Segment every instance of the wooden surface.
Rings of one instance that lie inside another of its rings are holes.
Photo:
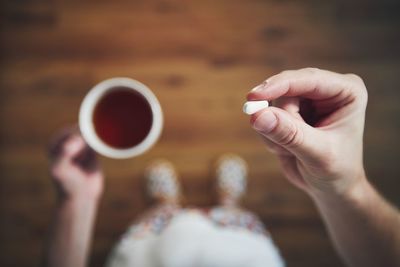
[[[365,80],[370,94],[365,139],[365,162],[370,179],[391,202],[400,205],[399,180],[400,91],[400,22],[398,1],[316,1],[207,0],[185,1],[174,0],[140,1],[98,1],[10,0],[1,2],[1,30],[0,153],[0,266],[34,266],[40,262],[46,234],[54,205],[54,193],[48,175],[45,147],[51,135],[61,127],[76,123],[80,102],[88,90],[99,81],[116,76],[128,76],[146,83],[158,96],[165,114],[165,127],[159,143],[146,154],[134,159],[119,161],[101,158],[107,176],[105,194],[100,206],[90,266],[102,266],[112,246],[134,217],[148,207],[143,188],[143,169],[151,159],[162,157],[174,162],[180,174],[188,204],[206,206],[216,203],[213,191],[213,161],[223,152],[234,152],[243,156],[250,166],[249,188],[244,205],[259,214],[267,225],[289,266],[343,266],[334,251],[312,202],[301,192],[289,184],[280,173],[276,159],[266,151],[261,141],[248,125],[248,118],[240,112],[247,91],[265,78],[282,70],[310,66],[360,74]]]

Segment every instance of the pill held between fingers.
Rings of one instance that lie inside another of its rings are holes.
[[[249,115],[251,115],[263,109],[268,107],[269,105],[268,101],[264,100],[260,100],[262,101],[247,101],[243,106],[243,112]]]

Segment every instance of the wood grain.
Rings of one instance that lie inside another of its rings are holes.
[[[49,139],[60,127],[76,123],[80,102],[88,90],[99,81],[116,76],[127,76],[140,80],[149,86],[159,98],[165,115],[165,127],[159,143],[145,155],[133,159],[118,161],[101,158],[107,176],[106,191],[100,207],[90,266],[102,266],[113,245],[132,220],[149,206],[143,188],[143,171],[147,163],[154,158],[167,158],[175,164],[180,174],[188,205],[208,206],[215,204],[213,162],[223,152],[234,152],[242,155],[249,164],[249,186],[244,205],[259,214],[270,230],[289,266],[343,266],[334,251],[312,202],[301,192],[289,184],[281,174],[277,160],[267,152],[262,143],[248,125],[248,118],[241,113],[241,106],[248,90],[269,76],[282,70],[310,66],[357,73],[365,79],[370,96],[365,137],[365,163],[371,180],[393,204],[400,205],[398,160],[400,125],[400,90],[400,60],[399,1],[320,1],[200,0],[106,1],[2,0],[1,7],[0,148],[0,266],[31,266],[40,263],[48,227],[54,205],[54,192],[48,174],[45,149]]]

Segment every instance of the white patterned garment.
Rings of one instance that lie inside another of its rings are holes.
[[[189,212],[182,212],[172,218],[169,223],[162,232],[158,234],[150,232],[143,236],[139,236],[132,233],[132,229],[127,232],[111,254],[107,264],[108,267],[283,267],[284,263],[278,251],[271,238],[266,235],[259,234],[242,228],[221,227],[214,223],[205,216],[198,212]]]

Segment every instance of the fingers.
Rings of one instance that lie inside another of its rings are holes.
[[[326,150],[327,143],[326,137],[321,134],[318,130],[313,128],[307,124],[296,118],[286,111],[275,107],[270,107],[256,113],[251,116],[251,123],[254,129],[268,140],[277,145],[285,149],[294,155],[311,164],[319,163],[321,153]]]
[[[283,96],[300,96],[316,100],[328,99],[340,95],[341,98],[345,98],[361,96],[366,97],[366,92],[365,88],[361,79],[355,75],[344,75],[324,70],[313,68],[305,68],[305,69],[285,71],[273,76],[259,86],[252,90],[248,95],[248,100],[273,100]]]
[[[67,159],[71,159],[75,157],[83,150],[86,145],[86,144],[82,137],[78,134],[72,134],[65,143],[63,147],[63,157]]]
[[[86,172],[90,172],[94,171],[98,169],[98,163],[97,158],[95,153],[86,143],[78,131],[74,126],[73,128],[64,129],[51,143],[49,149],[49,155],[53,165],[57,165],[56,169],[67,169],[72,167],[77,166],[81,169]]]
[[[303,120],[302,119],[299,113],[300,108],[299,104],[299,100],[298,98],[290,97],[283,97],[274,101],[273,105],[287,111],[289,113],[293,116],[301,120]],[[265,144],[266,144],[269,151],[279,156],[293,156],[293,154],[283,147],[282,146],[275,143],[269,139],[261,135]]]
[[[279,154],[284,154],[286,150],[300,159],[312,164],[320,163],[322,155],[331,148],[328,135],[324,133],[321,127],[330,125],[349,115],[355,109],[365,110],[367,96],[365,87],[361,79],[355,75],[345,75],[312,68],[285,71],[271,77],[251,91],[247,96],[248,100],[273,100],[276,107],[269,107],[252,115],[251,122],[253,128],[270,141],[268,146]],[[348,105],[357,101],[365,104]]]
[[[292,114],[298,113],[300,109],[300,102],[298,98],[294,97],[282,97],[278,99],[277,99],[273,102],[274,106],[278,107],[287,111]]]
[[[52,162],[57,161],[62,154],[63,152],[65,143],[68,141],[71,136],[78,133],[78,129],[75,127],[69,127],[71,128],[66,128],[62,130],[57,134],[55,136],[51,141],[49,145],[48,152],[49,157]]]
[[[303,121],[303,119],[300,114],[300,99],[297,97],[282,97],[277,99],[273,101],[273,106],[280,108],[286,111],[296,118],[302,121]]]
[[[345,75],[317,69],[308,68],[299,70],[285,71],[270,78],[248,93],[247,99],[251,101],[264,100],[272,101],[273,105],[251,115],[250,121],[254,129],[263,136],[269,149],[278,155],[285,174],[295,185],[309,192],[331,186],[331,190],[338,191],[339,187],[336,183],[339,178],[357,176],[353,175],[347,176],[350,171],[358,172],[362,168],[362,138],[367,100],[367,94],[365,86],[361,79],[355,75]]]
[[[267,146],[267,147],[270,152],[275,154],[279,156],[293,156],[293,154],[283,147],[275,143],[267,138],[266,138],[262,135],[261,135],[264,142]]]
[[[50,143],[48,151],[49,151],[49,157],[53,162],[58,161],[61,157],[66,158],[71,158],[81,150],[85,143],[79,133],[78,129],[75,127],[70,128],[66,128],[61,131],[55,137]]]
[[[98,169],[98,163],[96,155],[93,149],[88,146],[84,140],[81,135],[75,134],[70,137],[67,141],[64,146],[64,151],[62,157],[61,155],[61,160],[60,165],[69,166],[73,165],[77,166],[84,171],[89,173],[94,171]]]
[[[99,166],[96,154],[94,150],[87,145],[85,144],[83,148],[75,155],[72,161],[83,170],[88,173],[93,172],[99,169]]]
[[[75,133],[72,133],[63,143],[61,147],[61,152],[57,160],[54,165],[55,169],[57,169],[59,173],[59,171],[64,172],[72,168],[74,164],[73,160],[81,151],[84,148],[85,144],[81,136]]]

